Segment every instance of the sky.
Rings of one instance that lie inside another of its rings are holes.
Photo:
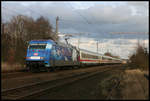
[[[80,44],[79,47],[85,49],[95,52],[97,52],[97,46],[96,42],[98,41],[99,42],[98,47],[98,52],[103,54],[106,52],[110,52],[115,55],[117,55],[121,57],[126,59],[132,54],[133,54],[135,49],[137,45],[138,40],[143,45],[148,48],[148,52],[149,50],[149,34],[145,34],[145,33],[149,33],[149,6],[148,2],[144,1],[124,2],[113,1],[109,2],[95,1],[94,2],[90,1],[77,1],[72,2],[64,1],[59,2],[53,1],[49,1],[41,2],[43,1],[25,2],[2,1],[2,21],[6,22],[11,20],[12,16],[15,16],[19,14],[20,14],[32,17],[36,19],[42,15],[43,16],[49,20],[49,21],[52,25],[54,30],[55,30],[56,17],[59,16],[58,26],[58,30],[60,34],[64,33],[74,35],[67,41],[73,45],[78,46],[78,40],[80,40]],[[64,38],[62,37],[59,39],[63,42],[64,42]],[[116,34],[118,33],[125,33],[123,34]],[[76,33],[81,33],[81,35],[80,35]]]

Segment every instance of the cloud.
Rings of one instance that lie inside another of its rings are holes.
[[[78,40],[77,38],[80,37],[82,42],[88,42],[86,43],[81,43],[80,45],[81,47],[86,49],[88,47],[89,50],[97,52],[96,45],[96,40],[100,41],[99,47],[103,47],[99,49],[103,53],[111,49],[113,53],[116,54],[118,53],[120,56],[127,57],[128,54],[134,49],[132,45],[135,45],[137,39],[145,40],[147,41],[144,41],[148,48],[148,36],[150,35],[142,34],[143,35],[129,34],[120,35],[114,34],[110,34],[110,32],[149,32],[149,18],[148,20],[149,14],[148,15],[149,9],[149,7],[148,2],[143,1],[139,2],[84,2],[47,2],[49,1],[43,2],[4,2],[3,0],[2,5],[2,20],[9,21],[13,15],[14,16],[18,14],[23,14],[28,16],[32,16],[35,20],[36,19],[41,15],[49,19],[50,23],[52,24],[53,28],[55,28],[56,18],[58,15],[60,19],[58,24],[59,32],[64,33],[90,33],[90,35],[84,35],[82,36],[74,35],[70,42],[75,45],[77,46]],[[116,52],[115,49],[119,49]],[[124,50],[126,51],[122,53],[121,51],[125,51]]]
[[[90,2],[30,2],[10,2],[12,3],[7,2],[6,3],[2,3],[3,6],[5,6],[10,9],[24,14],[29,16],[29,15],[35,18],[40,17],[38,16],[42,15],[48,18],[49,18],[53,25],[55,26],[55,20],[56,16],[60,16],[60,31],[64,31],[64,29],[68,29],[68,27],[72,27],[74,31],[75,30],[79,32],[89,32],[93,33],[106,32],[106,33],[112,31],[148,31],[148,16],[143,7],[147,7],[147,2],[126,2],[120,3],[114,2],[110,3],[104,2],[98,2],[94,3]],[[132,15],[134,11],[139,12],[137,11],[141,12],[142,16],[138,15]],[[7,10],[3,13],[12,12]],[[80,8],[84,8],[85,9],[80,9]],[[88,22],[90,23],[88,25],[87,21]],[[146,9],[148,12],[148,8]],[[72,9],[75,8],[77,9]]]

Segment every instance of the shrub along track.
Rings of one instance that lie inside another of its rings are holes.
[[[44,92],[50,89],[58,87],[71,83],[75,82],[82,79],[87,78],[91,76],[95,75],[99,73],[106,72],[114,69],[112,68],[115,67],[120,67],[120,65],[112,65],[114,66],[109,67],[111,66],[105,66],[89,68],[86,69],[84,68],[76,70],[73,71],[77,71],[76,72],[72,72],[73,70],[71,71],[62,71],[65,72],[61,77],[59,74],[59,78],[57,75],[57,77],[53,77],[51,76],[52,78],[48,80],[47,78],[44,80],[39,80],[35,82],[29,83],[24,83],[23,85],[16,87],[2,89],[2,99],[23,99],[37,95],[35,96],[37,96],[43,92]],[[59,72],[55,72],[57,73],[53,72],[56,74],[61,73]],[[110,68],[107,68],[108,67]],[[53,78],[55,79],[52,79]]]

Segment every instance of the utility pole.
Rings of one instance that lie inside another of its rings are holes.
[[[80,39],[79,37],[78,40],[78,48],[79,50]]]
[[[98,39],[97,41],[97,54],[98,52]]]
[[[78,41],[78,48],[79,50],[80,40],[80,36],[85,33],[78,33],[79,36]],[[89,35],[88,33],[87,35]]]
[[[58,23],[59,17],[57,15],[56,20],[56,28],[55,35],[56,33],[56,38],[58,38]]]

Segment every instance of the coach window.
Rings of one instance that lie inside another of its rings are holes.
[[[88,58],[88,54],[85,54],[85,58]]]
[[[92,55],[89,55],[89,58],[92,58]]]
[[[86,54],[82,53],[82,57],[85,58],[87,57]]]
[[[86,58],[90,58],[90,55],[88,54],[86,54]]]
[[[94,55],[91,55],[91,58],[94,58]]]
[[[82,52],[81,54],[82,58],[84,58],[84,54]]]

